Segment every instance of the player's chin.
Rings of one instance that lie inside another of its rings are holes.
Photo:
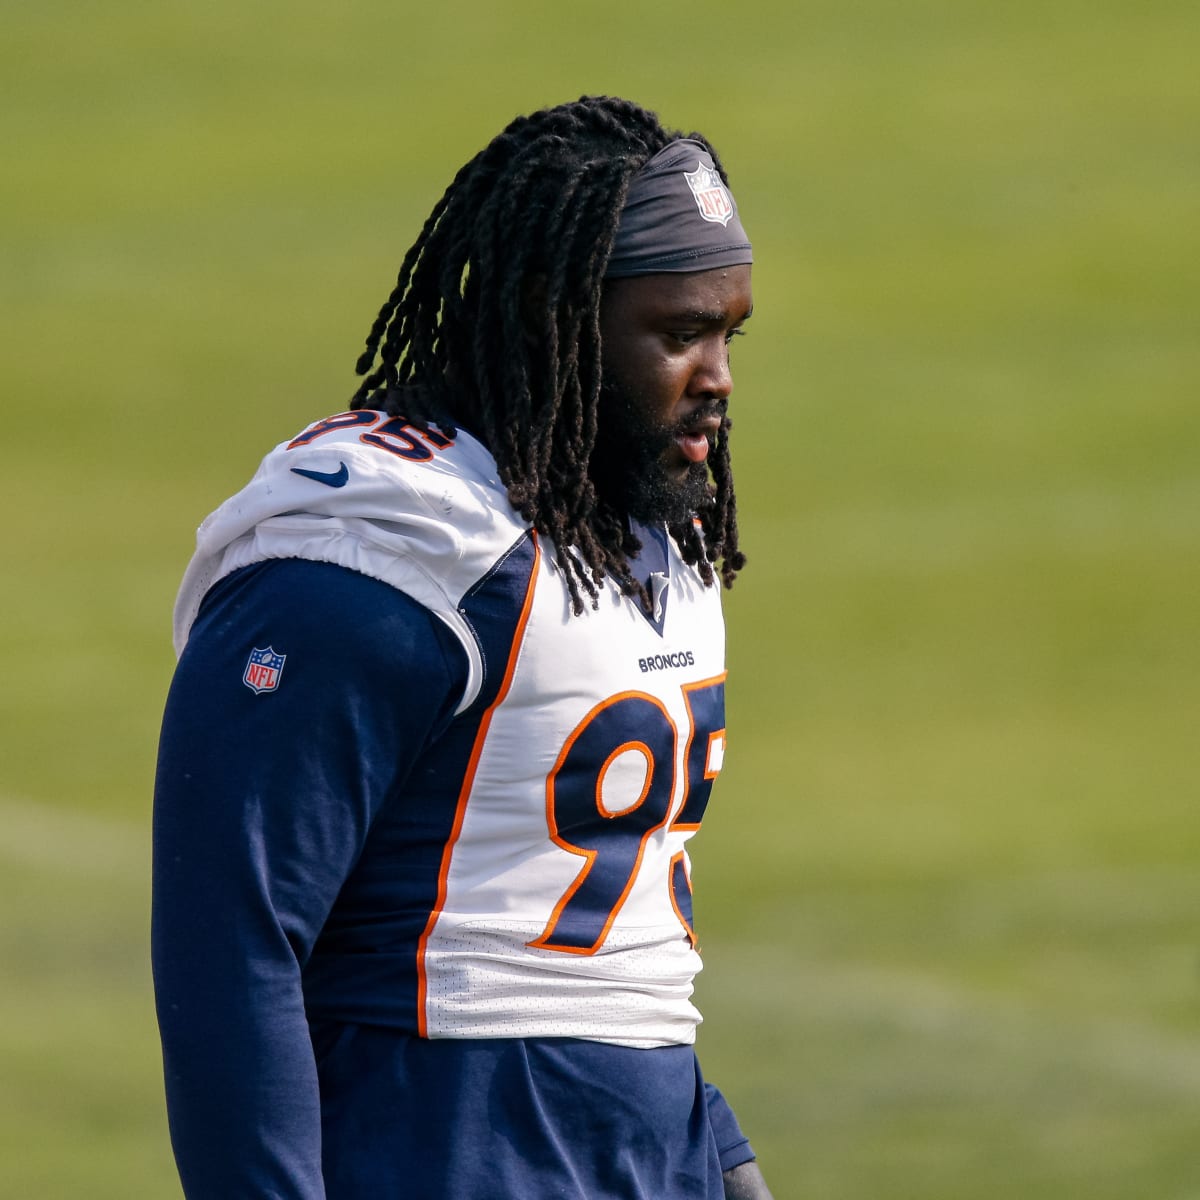
[[[698,477],[707,475],[706,463],[698,463],[685,455],[681,449],[673,442],[663,453],[658,462],[663,478],[672,485],[682,487],[694,482]]]
[[[713,491],[706,463],[685,462],[662,467],[660,492],[664,514],[668,516],[668,520],[679,521],[688,519],[710,503]]]

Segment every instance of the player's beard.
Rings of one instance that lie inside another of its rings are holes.
[[[601,387],[597,440],[590,462],[590,474],[601,499],[622,514],[647,524],[675,525],[687,522],[711,503],[712,492],[707,462],[690,463],[682,478],[668,471],[664,463],[677,438],[704,413],[694,413],[677,425],[659,423],[648,416],[649,406],[631,390],[616,382],[605,381]]]

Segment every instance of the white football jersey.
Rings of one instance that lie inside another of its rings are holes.
[[[686,844],[698,827],[724,752],[724,634],[718,587],[706,587],[669,542],[665,571],[653,578],[654,616],[606,580],[597,607],[572,616],[567,586],[550,546],[511,508],[489,451],[464,431],[449,439],[378,412],[359,410],[317,423],[267,455],[250,484],[205,520],[176,605],[175,644],[181,651],[204,594],[216,580],[243,566],[270,558],[301,558],[337,564],[387,582],[419,602],[455,633],[471,666],[455,722],[470,722],[469,752],[445,764],[456,773],[457,803],[447,817],[440,866],[415,956],[417,1031],[425,1036],[465,1038],[571,1036],[639,1047],[692,1042],[700,1018],[689,997],[700,963],[691,929],[691,882]]]

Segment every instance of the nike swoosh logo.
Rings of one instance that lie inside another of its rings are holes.
[[[331,472],[326,472],[302,468],[291,468],[292,472],[334,488],[339,488],[345,486],[349,479],[349,472],[345,463],[341,462],[337,471]]]

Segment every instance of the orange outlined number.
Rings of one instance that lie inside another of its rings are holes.
[[[432,429],[425,431],[411,424],[406,418],[397,416],[384,421],[374,431],[359,435],[363,443],[379,447],[410,461],[427,461],[433,457],[433,449],[445,449],[453,444],[452,440]]]
[[[598,950],[632,887],[650,835],[667,823],[672,797],[676,731],[662,703],[646,693],[625,692],[595,707],[569,736],[547,780],[547,818],[552,841],[585,860],[579,874],[557,904],[544,933],[530,945],[569,953],[590,954]]]
[[[633,887],[650,838],[667,825],[676,788],[675,764],[679,733],[663,703],[645,692],[624,692],[596,706],[569,736],[546,781],[547,824],[554,844],[584,859],[576,878],[557,903],[543,933],[530,946],[588,956],[599,950]],[[683,798],[670,829],[697,830],[724,752],[724,679],[723,675],[683,687],[689,717]],[[691,890],[682,850],[672,858],[666,883],[675,912],[693,943]]]
[[[291,441],[286,449],[292,449],[309,444],[316,439],[326,434],[342,429],[376,424],[382,414],[372,410],[355,410],[341,413],[317,422]]]
[[[672,828],[698,830],[711,793],[712,784],[723,764],[725,740],[724,713],[724,683],[726,675],[722,675],[682,687],[689,714],[689,734],[685,755],[686,773],[684,802],[672,823]]]
[[[349,428],[365,427],[358,439],[365,444],[375,446],[410,461],[423,462],[432,459],[434,450],[448,449],[455,441],[432,427],[427,430],[421,429],[402,416],[390,416],[377,410],[363,409],[337,414],[316,423],[290,442],[287,450],[307,445],[325,434]],[[366,432],[366,426],[375,426],[372,430]]]
[[[698,830],[710,797],[713,783],[723,764],[726,734],[724,722],[724,683],[726,676],[722,675],[682,687],[689,712],[690,731],[685,754],[685,799],[671,825],[671,829]],[[695,946],[692,888],[685,855],[681,850],[672,858],[670,880],[672,905],[691,942]]]

